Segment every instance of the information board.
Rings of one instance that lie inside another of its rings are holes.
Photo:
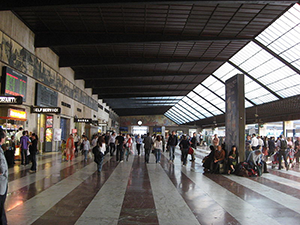
[[[23,101],[26,102],[27,82],[27,77],[16,71],[8,67],[3,67],[3,82],[2,87],[3,93],[1,94],[16,96],[21,96],[23,97]]]

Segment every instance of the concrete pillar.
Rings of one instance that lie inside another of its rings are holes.
[[[237,74],[237,75],[227,80],[225,84],[226,86],[226,115],[225,119],[226,131],[226,137],[225,139],[227,151],[230,151],[232,145],[236,145],[239,152],[240,161],[245,161],[245,97],[244,78],[244,74]]]

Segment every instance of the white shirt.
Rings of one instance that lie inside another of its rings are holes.
[[[83,141],[84,146],[83,149],[84,150],[86,151],[90,150],[90,144],[89,140],[85,140],[87,141]]]
[[[101,147],[100,145],[100,151],[104,154],[106,150],[106,144],[104,143],[103,142]]]
[[[257,136],[254,136],[251,141],[251,146],[256,147],[259,145],[258,140],[256,137]]]
[[[258,145],[263,146],[264,146],[264,143],[262,139],[260,138],[256,140],[258,140]]]
[[[157,139],[154,143],[154,148],[157,149],[162,149],[162,141],[157,141]]]

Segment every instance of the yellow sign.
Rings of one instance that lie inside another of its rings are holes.
[[[24,111],[22,111],[14,109],[9,109],[8,114],[9,117],[14,118],[21,119],[25,119],[25,121],[27,117],[27,113]]]

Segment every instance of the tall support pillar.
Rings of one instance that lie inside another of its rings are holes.
[[[244,78],[244,74],[238,74],[233,77],[229,79],[225,82],[226,88],[226,116],[225,120],[226,132],[226,139],[225,137],[226,147],[227,151],[230,151],[233,145],[237,146],[239,153],[240,161],[245,161],[245,97]]]

